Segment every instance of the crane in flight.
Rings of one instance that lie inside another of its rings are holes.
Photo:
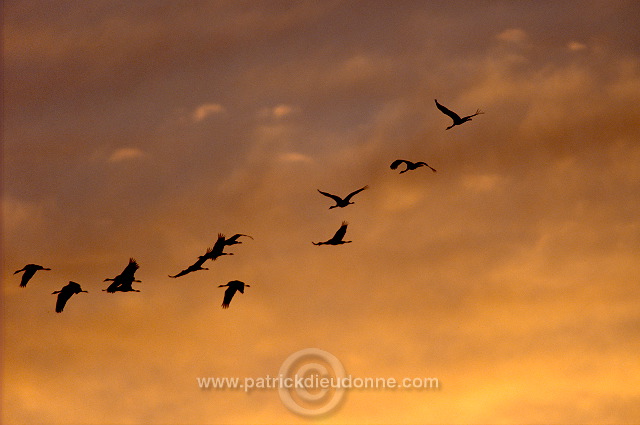
[[[123,271],[123,272],[114,278],[107,278],[103,281],[110,281],[114,282],[110,284],[107,289],[103,290],[109,293],[122,292],[141,292],[132,288],[132,282],[141,282],[140,280],[136,280],[134,276],[135,273],[139,267],[138,264],[134,258],[130,258],[128,264]]]
[[[60,290],[52,292],[52,294],[58,294],[56,305],[56,313],[61,313],[63,310],[67,302],[72,295],[77,294],[82,292],[86,293],[89,291],[82,290],[81,286],[77,283],[72,281],[68,281],[70,282]]]
[[[251,287],[243,282],[238,280],[233,280],[224,285],[219,285],[219,287],[227,287],[227,289],[225,290],[223,302],[221,306],[225,309],[229,308],[229,305],[233,297],[237,291],[243,294],[245,287]]]
[[[251,236],[243,234],[236,234],[228,239],[226,239],[224,234],[219,233],[217,239],[212,247],[207,249],[204,255],[199,256],[197,261],[192,265],[173,276],[169,275],[172,278],[176,278],[195,271],[204,270],[210,270],[202,265],[208,260],[214,261],[219,257],[225,255],[235,255],[232,253],[225,253],[224,250],[225,246],[243,243],[237,240],[242,236],[246,236],[253,239]]]
[[[27,264],[21,269],[14,272],[13,274],[16,274],[20,272],[24,272],[21,279],[20,287],[26,287],[27,284],[37,271],[42,270],[51,270],[50,268],[46,268],[42,266],[35,264]]]
[[[199,256],[197,261],[193,264],[187,268],[181,271],[177,274],[172,276],[170,274],[169,277],[173,278],[177,278],[185,275],[189,273],[201,270],[210,270],[201,266],[206,262],[206,260],[210,258],[210,254],[212,253],[212,248],[207,248],[206,254]]]
[[[224,234],[219,233],[216,241],[211,249],[205,254],[206,258],[215,261],[219,257],[223,255],[233,255],[233,253],[224,253],[223,251],[225,246],[230,245],[234,243],[242,243],[240,242],[234,242],[227,244],[227,240]],[[236,241],[239,237],[234,235]]]
[[[442,105],[435,99],[436,106],[441,112],[448,116],[453,120],[453,124],[445,129],[447,130],[457,125],[459,125],[472,120],[472,117],[485,113],[478,109],[474,114],[467,116],[461,118],[459,115]]]
[[[437,171],[426,163],[421,161],[419,162],[415,162],[415,163],[407,160],[397,159],[391,163],[390,167],[392,170],[396,170],[400,164],[404,163],[405,165],[406,163],[406,169],[400,171],[400,174],[404,173],[411,170],[414,170],[422,166],[425,166],[429,168],[434,172],[436,172]]]
[[[351,241],[344,241],[343,239],[346,233],[347,228],[348,224],[346,221],[343,221],[341,226],[336,232],[332,238],[324,242],[311,242],[315,245],[339,245],[353,242]]]
[[[329,209],[338,207],[343,208],[349,205],[355,203],[350,201],[353,196],[368,188],[368,185],[354,191],[349,194],[344,198],[325,192],[318,190],[318,192],[325,196],[333,199],[336,203],[336,205],[330,206]]]

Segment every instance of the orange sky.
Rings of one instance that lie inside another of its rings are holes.
[[[640,3],[633,1],[525,2],[341,1],[69,2],[9,1],[4,4],[4,81],[2,229],[3,335],[2,423],[11,424],[469,423],[640,423],[640,48]],[[245,392],[198,389],[197,376],[275,376],[288,355],[313,346],[338,357],[350,375],[365,377],[438,377],[440,390],[352,390],[334,413],[320,418],[301,417],[286,409],[275,390]],[[193,263],[220,233],[253,235],[201,271],[175,279],[167,278]],[[139,261],[137,293],[106,294],[103,279],[119,274],[132,256]],[[54,292],[73,279],[90,293],[73,296],[62,314],[56,314]],[[223,311],[220,285],[236,278],[252,285]],[[434,98],[462,115],[485,111],[473,121],[445,131],[451,120],[436,109]],[[333,203],[316,189],[342,195],[369,184],[346,209],[327,209]],[[29,262],[49,267],[22,289],[14,272]],[[428,162],[438,173],[422,168],[402,175],[388,167],[397,158]],[[349,222],[345,246],[313,246],[311,242],[328,240],[344,220]]]

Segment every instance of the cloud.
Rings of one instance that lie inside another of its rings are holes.
[[[137,148],[126,147],[124,148],[120,148],[116,150],[112,153],[108,159],[109,162],[117,162],[128,161],[141,158],[145,156],[145,153],[141,149]]]
[[[3,231],[5,235],[22,232],[26,229],[33,230],[39,228],[44,222],[46,215],[46,211],[42,206],[32,202],[28,202],[10,197],[4,197],[2,201],[3,227]]]
[[[273,107],[263,108],[260,112],[260,116],[269,118],[280,119],[286,117],[297,111],[297,108],[291,105],[283,104],[279,104]]]
[[[587,47],[587,45],[586,44],[575,41],[572,41],[568,43],[567,46],[571,51],[581,51],[586,49]]]
[[[296,152],[285,152],[287,153],[283,153],[278,156],[278,160],[282,162],[302,162],[306,163],[313,162],[312,158],[306,155]]]
[[[199,122],[213,115],[222,113],[226,110],[222,105],[215,103],[207,103],[199,106],[193,111],[192,118],[194,122]]]
[[[507,29],[498,34],[496,38],[501,41],[513,43],[520,43],[524,42],[527,38],[527,34],[524,30],[517,28],[510,28],[512,29]]]
[[[486,174],[482,175],[472,175],[463,177],[462,183],[465,188],[475,192],[484,192],[493,190],[502,180],[501,176],[497,175],[491,175]]]

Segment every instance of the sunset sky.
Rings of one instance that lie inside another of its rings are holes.
[[[199,424],[630,423],[640,420],[640,1],[103,1],[4,1],[2,248],[2,424]],[[307,348],[323,349],[339,359],[348,374],[361,377],[438,377],[440,389],[352,389],[334,413],[317,418],[300,417],[283,406],[277,391],[202,390],[196,377],[260,377],[277,374],[288,355]],[[167,277],[189,266],[214,243],[218,233],[252,235],[200,271],[175,279]],[[132,256],[139,262],[137,293],[106,294],[104,278],[118,275]],[[73,295],[62,314],[55,313],[55,292],[72,280],[90,293]],[[445,131],[452,121],[435,108],[435,99],[462,115],[485,111],[471,121]],[[348,207],[328,210],[332,202],[316,190],[342,195],[367,185]],[[251,285],[222,310],[223,284],[236,279]],[[427,162],[437,173],[424,167],[401,175],[388,167],[397,158]],[[46,266],[22,289],[14,272],[30,262]],[[349,222],[345,246],[313,246],[331,237],[343,221]]]

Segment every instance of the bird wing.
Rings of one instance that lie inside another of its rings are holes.
[[[429,168],[434,172],[436,172],[436,171],[433,167],[429,166],[426,162],[421,161],[417,163],[414,165],[421,166],[425,166]]]
[[[211,259],[212,258],[212,254],[213,248],[208,247],[204,255],[198,257],[198,260],[194,263],[192,267],[201,267],[207,259]]]
[[[112,293],[113,293],[119,290],[123,283],[123,279],[120,278],[118,275],[108,287],[105,292]]]
[[[225,245],[231,245],[235,243],[241,236],[245,236],[250,238],[253,239],[250,235],[242,234],[236,234],[231,237],[226,239],[225,241]]]
[[[25,267],[24,272],[21,279],[20,287],[25,287],[29,281],[34,275],[36,273],[37,269],[32,267]]]
[[[121,274],[122,275],[133,278],[133,277],[139,266],[138,264],[134,258],[130,258],[129,263],[125,268]]]
[[[213,260],[219,256],[222,255],[224,248],[226,244],[225,236],[222,234],[218,234],[218,238],[214,244],[212,250],[211,248],[211,252],[207,254],[209,256],[206,258],[210,258]]]
[[[326,196],[333,199],[334,200],[338,203],[339,203],[343,200],[340,197],[326,192],[320,191],[318,188],[318,192],[325,196]]]
[[[206,261],[207,257],[205,256],[200,256],[196,263],[181,271],[177,274],[173,276],[169,275],[169,277],[174,278],[180,277],[192,272],[199,270],[203,263]]]
[[[334,236],[332,237],[331,241],[336,242],[342,241],[346,233],[347,228],[348,224],[347,222],[343,222],[341,226],[336,232]]]
[[[53,292],[58,294],[56,304],[56,312],[61,313],[65,307],[66,303],[73,294],[73,289],[69,283],[68,285],[64,286],[61,290]]]
[[[72,293],[61,290],[58,294],[57,300],[56,303],[56,312],[60,314],[63,310],[69,298],[73,295]]]
[[[236,292],[237,288],[233,286],[229,286],[225,291],[224,297],[222,305],[223,308],[228,308],[231,301]]]
[[[57,293],[58,295],[56,303],[56,312],[61,313],[65,307],[66,303],[72,295],[82,292],[87,292],[82,290],[81,286],[75,282],[71,281],[59,291],[55,291],[54,294]]]
[[[400,159],[397,159],[391,163],[390,168],[393,170],[397,169],[400,164],[404,163],[408,163],[408,161]]]
[[[173,278],[177,278],[182,276],[191,272],[193,270],[186,269],[181,271],[175,275],[171,276],[170,274],[169,277]]]
[[[345,201],[349,201],[353,196],[368,188],[368,185],[367,185],[363,187],[355,191],[354,191],[348,195],[345,199]]]
[[[438,109],[446,115],[453,119],[454,122],[461,120],[460,116],[454,112],[450,110],[444,106],[440,104],[439,104],[437,100],[435,100],[436,105]]]

